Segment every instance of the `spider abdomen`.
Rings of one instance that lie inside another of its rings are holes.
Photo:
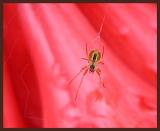
[[[95,65],[93,64],[92,63],[89,67],[90,72],[94,72],[95,70]]]
[[[101,57],[101,53],[97,50],[92,50],[89,54],[89,61],[95,63],[99,61]]]

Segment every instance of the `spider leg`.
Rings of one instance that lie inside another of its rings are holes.
[[[82,77],[78,88],[76,93],[75,100],[76,101],[78,94],[80,88],[84,78],[88,71],[88,69],[86,69]]]
[[[104,23],[106,15],[105,17],[104,15],[103,20],[104,21],[102,21],[100,29],[98,33],[98,35],[99,37],[102,30]]]
[[[98,68],[97,67],[96,73],[98,74],[100,83],[102,84],[105,89],[105,86],[103,82],[102,81],[101,74],[101,70]]]
[[[100,29],[95,39],[95,41],[98,41],[98,39],[100,43],[101,39],[100,40],[101,36],[100,36],[104,23],[106,15],[105,17],[104,15],[103,20],[101,24]]]
[[[80,58],[87,61],[89,60],[86,58]]]
[[[104,62],[100,61],[100,62],[97,63],[99,64],[103,64],[104,66]]]
[[[102,57],[103,59],[104,51],[104,45],[103,47],[102,53]]]
[[[68,85],[72,83],[72,82],[83,70],[87,68],[87,66],[83,66],[85,67],[82,67],[80,71],[69,81]]]
[[[87,42],[86,45],[86,55],[88,58],[88,53]]]

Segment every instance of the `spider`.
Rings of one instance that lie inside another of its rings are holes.
[[[88,65],[81,68],[81,70],[70,80],[68,84],[71,84],[74,79],[83,71],[84,71],[84,72],[80,81],[80,83],[76,93],[75,100],[76,101],[78,94],[80,88],[84,78],[89,70],[89,73],[93,73],[96,72],[98,74],[100,83],[104,86],[102,87],[105,87],[103,82],[102,81],[101,74],[101,70],[96,66],[99,64],[103,64],[104,66],[104,63],[100,60],[103,58],[104,52],[104,44],[103,47],[102,53],[97,49],[96,48],[92,49],[88,54],[87,42],[86,45],[86,56],[89,58],[80,58],[88,62]],[[95,39],[96,40],[100,40],[100,34],[104,23],[105,17],[104,15],[103,21],[101,25],[100,29]]]

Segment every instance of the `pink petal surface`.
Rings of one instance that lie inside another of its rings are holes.
[[[98,3],[90,4],[59,3],[55,4],[4,4],[3,35],[3,123],[3,127],[7,128],[14,127],[31,127],[52,128],[71,127],[75,128],[84,127],[114,128],[157,127],[157,60],[156,62],[157,54],[157,9],[156,4],[137,3],[133,4],[126,3],[122,4],[110,3],[102,4]],[[69,86],[68,83],[73,77],[83,66],[87,65],[87,62],[82,60],[81,57],[86,57],[85,46],[86,41],[90,52],[96,46],[102,53],[102,47],[104,44],[104,55],[103,59],[104,65],[97,66],[101,69],[102,78],[105,84],[105,88],[100,87],[98,75],[89,73],[85,77],[79,92],[77,99],[77,103],[75,103],[75,95],[81,78],[83,73],[76,78]],[[101,43],[96,43],[93,41],[100,27],[104,16],[105,19],[101,34]]]

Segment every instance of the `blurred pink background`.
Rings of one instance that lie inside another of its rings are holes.
[[[133,128],[138,127],[157,127],[157,8],[156,4],[135,3],[131,4],[126,3],[122,4],[109,3],[103,4],[98,3],[90,4],[59,3],[47,4],[20,4],[4,4],[3,17],[3,127],[6,128],[14,127],[19,128],[38,128],[59,128],[63,127],[68,128],[88,127],[97,128],[125,128],[129,127]],[[85,42],[87,42],[89,50],[92,50],[95,45],[93,41],[99,30],[104,14],[106,17],[101,34],[101,39],[102,43],[98,45],[98,49],[102,45],[104,45],[104,59],[103,57],[104,66],[98,66],[101,70],[103,80],[106,88],[100,88],[97,74],[87,74],[83,82],[78,95],[76,105],[74,99],[82,74],[77,77],[69,86],[68,83],[73,77],[83,66],[87,65],[87,62],[82,60],[81,57],[86,57],[85,50]],[[97,95],[99,96],[97,101],[94,100]]]

